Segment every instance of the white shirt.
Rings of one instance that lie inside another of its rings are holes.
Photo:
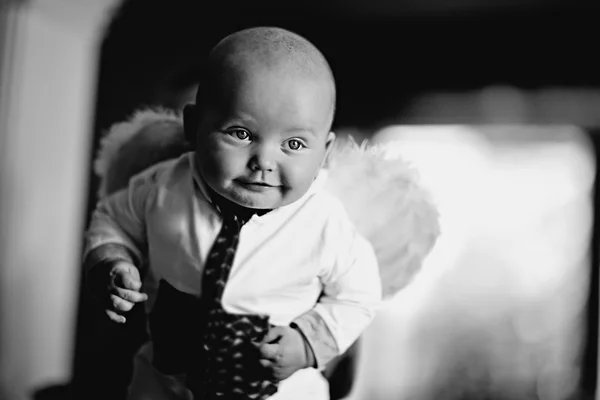
[[[372,320],[381,298],[381,287],[376,258],[372,247],[356,230],[350,221],[341,202],[322,189],[327,173],[323,171],[303,197],[294,203],[274,210],[260,217],[255,215],[241,230],[239,244],[222,300],[223,308],[231,313],[268,315],[272,324],[285,325],[295,321],[309,341],[320,365],[332,357],[323,353],[331,352],[331,343],[339,355],[353,343]],[[128,188],[100,201],[87,234],[86,253],[105,244],[122,244],[143,260],[147,249],[149,269],[144,289],[148,293],[147,310],[151,311],[157,282],[163,278],[179,291],[200,296],[203,267],[209,251],[221,227],[221,218],[209,199],[203,182],[195,172],[192,152],[178,159],[160,164],[133,178]],[[294,380],[295,374],[280,385]]]

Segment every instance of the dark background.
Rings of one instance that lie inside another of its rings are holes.
[[[137,106],[172,101],[173,92],[195,79],[193,72],[216,42],[229,33],[242,28],[259,25],[276,25],[296,31],[315,43],[328,58],[336,76],[339,93],[337,124],[372,128],[401,114],[407,101],[423,91],[476,89],[488,84],[502,83],[524,88],[538,88],[550,85],[585,87],[600,85],[599,38],[598,20],[600,5],[597,1],[489,0],[476,2],[471,0],[372,0],[365,1],[313,0],[298,2],[264,0],[260,1],[233,1],[139,0],[126,2],[110,28],[102,49],[96,126],[100,129],[127,116]]]
[[[204,57],[215,43],[229,33],[249,26],[274,25],[290,29],[308,38],[322,50],[332,66],[338,84],[338,110],[334,125],[372,130],[399,119],[412,99],[425,92],[476,89],[492,84],[506,84],[525,89],[534,89],[555,86],[578,88],[600,88],[600,28],[600,4],[596,1],[491,0],[484,1],[466,0],[378,0],[356,1],[330,0],[293,2],[277,1],[234,1],[137,0],[125,2],[115,15],[102,44],[97,95],[94,144],[90,156],[91,160],[100,136],[111,124],[124,119],[139,106],[162,105],[178,109],[185,101],[186,91],[196,82]],[[101,315],[82,290],[76,346],[74,388],[85,388],[86,398],[118,399],[128,378],[127,357],[140,339],[130,334],[131,328],[104,323]],[[592,398],[596,385],[596,363],[598,280],[596,268],[591,268],[592,288],[590,295],[588,342],[581,386],[586,398]],[[90,172],[90,209],[95,201],[96,179]],[[597,229],[595,225],[593,266],[598,264]],[[593,126],[588,128],[596,146],[598,142]]]

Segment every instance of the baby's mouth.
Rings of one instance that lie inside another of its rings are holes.
[[[247,180],[249,181],[243,180],[237,180],[241,183],[245,185],[263,186],[266,187],[275,187],[280,185],[274,185],[266,182],[260,181],[253,181]]]
[[[272,188],[276,188],[280,185],[274,185],[266,182],[260,181],[256,181],[238,180],[239,183],[243,186],[251,190],[260,191]]]

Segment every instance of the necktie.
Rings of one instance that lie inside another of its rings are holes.
[[[222,306],[222,296],[230,274],[238,244],[241,228],[256,211],[240,207],[212,193],[213,202],[223,218],[223,225],[210,251],[204,267],[201,298],[199,304],[201,322],[199,358],[188,375],[188,384],[196,399],[265,399],[277,391],[277,385],[268,379],[265,371],[259,362],[258,351],[251,341],[260,341],[269,330],[269,321],[267,316],[255,315],[237,315],[227,313]]]

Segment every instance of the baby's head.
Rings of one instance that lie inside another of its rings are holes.
[[[195,146],[199,173],[211,189],[220,195],[242,206],[259,209],[277,208],[294,202],[305,194],[316,177],[336,136],[330,131],[335,109],[335,85],[332,72],[325,58],[315,46],[301,36],[280,28],[260,27],[237,32],[220,41],[209,55],[207,72],[199,89],[195,106],[187,106],[184,112],[186,136]]]

